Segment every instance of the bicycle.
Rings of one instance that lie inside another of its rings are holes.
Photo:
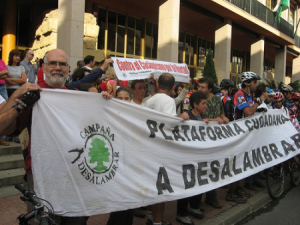
[[[28,225],[28,221],[36,217],[39,218],[40,225],[57,225],[54,220],[54,211],[52,205],[47,201],[36,196],[35,193],[30,191],[25,188],[20,184],[15,184],[15,188],[19,190],[24,196],[21,196],[20,199],[25,202],[27,201],[32,203],[34,205],[34,209],[30,212],[24,215],[24,214],[21,215],[17,218],[19,222],[19,225]],[[44,204],[41,202],[46,202],[50,207],[50,208]]]
[[[274,199],[280,198],[279,197],[283,195],[285,185],[286,177],[287,174],[291,177],[291,181],[294,186],[295,186],[299,185],[300,181],[300,160],[299,156],[296,156],[286,161],[272,167],[268,169],[266,178],[267,188],[270,196]]]

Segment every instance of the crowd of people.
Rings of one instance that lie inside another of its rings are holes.
[[[39,61],[38,67],[34,67],[31,63],[34,56],[33,51],[29,49],[24,52],[24,60],[20,62],[20,53],[17,49],[10,52],[8,66],[0,60],[0,134],[9,137],[15,137],[27,127],[31,139],[32,105],[39,100],[40,92],[45,88],[55,88],[102,93],[103,97],[107,99],[114,97],[120,100],[129,102],[187,120],[194,120],[207,122],[215,121],[221,124],[226,124],[232,121],[251,116],[258,112],[264,111],[269,108],[282,110],[291,120],[297,130],[300,130],[298,119],[300,93],[295,92],[289,85],[284,84],[278,89],[271,89],[263,83],[258,83],[260,77],[252,72],[243,72],[240,77],[241,83],[238,89],[231,79],[225,79],[220,82],[220,86],[216,86],[211,78],[204,77],[189,83],[176,83],[174,77],[167,73],[160,75],[158,79],[135,80],[128,82],[118,80],[112,66],[114,60],[110,59],[103,60],[97,69],[93,70],[95,62],[94,56],[87,56],[84,60],[78,61],[77,66],[70,77],[68,56],[61,48],[48,51],[43,59]],[[202,194],[178,200],[176,220],[183,224],[190,225],[194,224],[190,217],[204,218],[205,203],[217,208],[222,208],[222,204],[218,201],[216,189],[206,193],[206,197],[203,204]],[[249,176],[243,182],[239,181],[229,184],[226,200],[245,204],[251,195],[244,189],[255,191],[265,186],[258,180],[264,175],[262,173]],[[130,209],[111,213],[107,224],[122,225],[132,224],[134,215],[141,217],[145,216],[144,210],[138,209]],[[147,207],[147,225],[161,225],[170,223],[163,221],[164,203],[160,203]],[[31,166],[30,144],[23,154],[26,162],[24,183],[28,189],[33,190],[33,182]],[[89,217],[70,217],[56,216],[56,223],[61,224],[84,225]],[[4,140],[1,135],[0,145],[8,145],[10,140]],[[29,211],[31,206],[27,206]]]

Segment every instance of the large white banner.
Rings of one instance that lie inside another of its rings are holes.
[[[286,160],[299,153],[300,137],[291,123],[279,110],[269,110],[268,113],[261,114],[224,125],[219,125],[214,122],[207,123],[196,121],[187,121],[116,99],[104,100],[101,94],[84,92],[59,90],[42,90],[41,98],[34,107],[32,125],[32,161],[35,190],[39,196],[50,201],[57,214],[67,216],[87,216],[105,213],[188,197],[208,191],[244,178]]]
[[[176,63],[161,61],[152,60],[132,59],[127,58],[111,57],[114,61],[113,65],[119,80],[127,80],[146,79],[151,77],[151,74],[154,74],[155,78],[159,77],[163,73],[169,73],[173,75],[176,81],[189,83],[189,69],[185,63]]]

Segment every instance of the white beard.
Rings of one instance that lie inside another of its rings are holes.
[[[50,74],[45,74],[45,78],[46,78],[45,80],[48,85],[55,88],[62,88],[65,84],[66,78],[63,76],[54,76]]]

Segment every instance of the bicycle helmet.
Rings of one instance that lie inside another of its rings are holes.
[[[234,86],[232,90],[232,91],[231,95],[234,96],[240,89],[238,87]]]
[[[286,84],[282,84],[281,87],[282,91],[289,92],[293,92],[293,89],[290,85]]]
[[[226,88],[233,87],[234,86],[234,82],[232,80],[228,79],[223,79],[220,84],[220,87],[223,88],[228,89]]]
[[[269,87],[267,87],[268,91],[268,95],[275,95],[275,92]]]
[[[215,84],[213,91],[214,94],[220,93],[221,91],[221,87],[216,85]]]
[[[281,92],[276,92],[274,96],[273,95],[273,100],[276,101],[282,101],[283,100],[283,96]]]
[[[292,95],[292,99],[299,100],[300,98],[300,93],[298,92],[294,92]]]
[[[242,72],[240,77],[241,83],[243,83],[249,81],[255,80],[259,80],[261,79],[256,73],[252,72]]]

